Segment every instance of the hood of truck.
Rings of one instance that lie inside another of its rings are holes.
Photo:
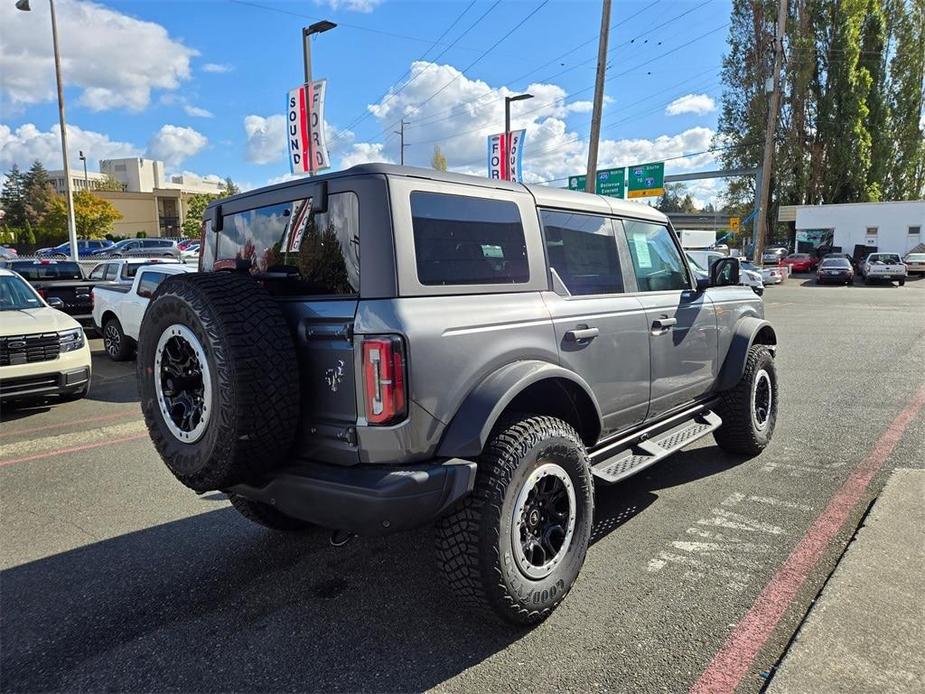
[[[3,310],[0,314],[0,336],[7,336],[62,331],[80,327],[78,322],[66,314],[56,309],[43,306],[42,307],[20,310]]]

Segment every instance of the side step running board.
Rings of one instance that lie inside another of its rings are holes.
[[[652,434],[647,438],[643,435],[626,443],[624,447],[605,459],[595,463],[592,467],[592,474],[603,483],[612,484],[624,479],[665,458],[695,441],[715,431],[722,423],[721,418],[711,410],[705,409],[691,416],[672,428]]]

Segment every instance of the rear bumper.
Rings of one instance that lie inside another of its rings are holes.
[[[436,518],[471,491],[475,482],[476,463],[460,459],[451,459],[441,462],[397,467],[388,465],[361,465],[346,467],[317,463],[309,463],[282,469],[252,484],[237,485],[224,491],[272,505],[284,514],[328,528],[348,531],[361,535],[380,535],[421,526]]]

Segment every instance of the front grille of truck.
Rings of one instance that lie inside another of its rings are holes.
[[[57,332],[38,334],[0,337],[0,366],[5,366],[54,360],[60,355],[60,338]]]

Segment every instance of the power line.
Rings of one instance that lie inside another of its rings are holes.
[[[483,59],[494,49],[513,34],[518,29],[538,12],[549,3],[550,0],[544,0],[525,17],[521,22],[517,24],[503,36],[480,55],[464,69],[458,72],[456,76],[422,102],[415,105],[419,108],[429,102],[435,97],[442,92]]]
[[[392,99],[427,71],[434,61],[438,60],[500,4],[500,0],[495,3],[474,22],[439,53],[423,71],[419,72],[393,92],[390,86],[375,102],[388,101]],[[441,35],[434,42],[415,62],[423,60],[428,53],[446,36],[475,4],[477,0],[472,0]],[[372,113],[366,108],[360,116],[353,120],[346,128],[350,130]],[[399,82],[411,73],[411,67],[392,84]]]

